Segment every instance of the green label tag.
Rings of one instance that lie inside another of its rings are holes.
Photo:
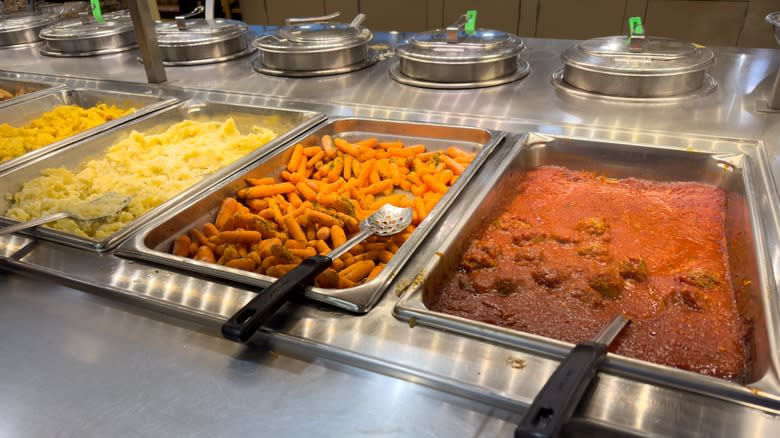
[[[464,30],[467,35],[473,35],[476,31],[476,24],[477,10],[469,10],[466,12],[467,18],[466,22],[464,26]]]
[[[644,30],[641,17],[629,17],[628,24],[630,36],[644,36]]]
[[[104,17],[103,17],[101,9],[99,0],[90,0],[91,6],[92,14],[95,19],[97,23],[101,24],[105,23]]]

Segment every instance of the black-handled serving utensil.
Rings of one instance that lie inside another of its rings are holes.
[[[588,341],[577,344],[561,363],[536,397],[516,429],[514,438],[543,438],[560,436],[563,427],[570,418],[586,390],[595,376],[607,353],[608,347],[631,320],[620,314],[606,327],[601,331],[593,341]]]
[[[222,326],[221,331],[225,338],[238,342],[245,342],[279,309],[293,293],[300,292],[308,285],[312,284],[315,278],[331,265],[333,261],[348,251],[357,244],[372,235],[389,236],[399,233],[408,227],[412,220],[412,208],[401,208],[386,204],[359,223],[360,231],[341,245],[325,255],[318,255],[307,258],[298,266],[290,271],[256,296],[237,312]]]

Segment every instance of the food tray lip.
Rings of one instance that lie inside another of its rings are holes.
[[[418,226],[415,231],[379,276],[371,282],[356,287],[344,289],[329,289],[314,287],[306,288],[305,297],[322,302],[356,313],[367,313],[383,295],[405,263],[433,227],[446,212],[472,178],[501,143],[507,134],[502,131],[469,126],[440,123],[409,121],[362,117],[337,117],[328,119],[327,123],[307,131],[276,150],[248,164],[231,176],[231,181],[262,165],[279,154],[307,138],[317,135],[342,122],[361,122],[403,126],[418,125],[477,131],[487,134],[488,138],[471,164],[429,214]],[[203,276],[216,278],[263,289],[272,284],[275,279],[269,276],[257,274],[177,256],[149,248],[144,243],[146,236],[159,226],[176,216],[180,212],[171,210],[149,222],[116,249],[115,255],[159,264]],[[219,189],[227,182],[227,178],[190,200],[191,204],[196,204]],[[365,135],[371,135],[371,131],[366,131]]]
[[[23,110],[23,106],[53,94],[84,93],[102,94],[108,96],[134,96],[149,99],[157,99],[158,101],[145,106],[132,113],[107,122],[45,146],[0,164],[0,177],[4,176],[8,171],[49,154],[64,147],[81,141],[97,134],[108,130],[175,104],[179,102],[179,99],[161,94],[145,94],[137,92],[110,91],[86,88],[73,88],[64,86],[55,90],[40,94],[15,104],[10,108],[0,106],[0,112],[15,109]],[[148,91],[156,91],[151,89]]]
[[[12,82],[22,84],[31,84],[43,87],[36,91],[24,94],[24,95],[0,102],[0,109],[10,106],[51,93],[59,91],[67,86],[66,84],[61,82],[55,82],[51,83],[38,81],[29,80],[18,78],[13,78],[0,76],[0,86],[5,85],[2,83]]]
[[[444,237],[436,247],[418,251],[415,256],[428,260],[402,284],[399,289],[400,298],[393,307],[393,315],[398,319],[440,330],[444,330],[475,339],[562,359],[574,347],[571,343],[431,310],[423,302],[423,287],[428,273],[435,269],[440,260],[442,248],[449,247],[453,238],[468,222],[469,218],[478,208],[484,197],[482,193],[475,202],[465,208],[453,226],[448,237]],[[775,353],[771,351],[767,372],[758,381],[742,384],[710,376],[610,353],[601,368],[606,371],[666,386],[670,386],[746,405],[780,412],[780,389],[775,378],[779,370]],[[516,141],[484,186],[492,190],[513,161],[517,159],[526,147],[555,140],[593,142],[659,150],[678,149],[655,145],[531,132]],[[752,177],[749,165],[737,166],[742,168],[746,185],[745,194],[748,205],[759,265],[766,259],[763,235],[763,222],[756,211],[756,195],[748,188]],[[776,288],[765,268],[760,266],[761,302],[766,321],[766,329],[770,338],[769,349],[773,351],[771,339],[776,328],[776,322],[771,317],[771,301],[777,302]],[[737,155],[747,161],[750,157],[743,153],[708,151],[696,151],[708,155],[714,159],[725,157],[732,165],[739,160],[730,159]],[[769,385],[773,393],[769,393],[762,387]]]
[[[36,162],[56,158],[57,154],[91,141],[100,141],[100,135],[115,133],[123,129],[131,131],[137,124],[163,115],[168,112],[187,105],[224,107],[239,112],[243,108],[252,108],[307,116],[308,119],[276,137],[261,148],[250,153],[246,156],[208,176],[199,182],[145,213],[105,239],[99,241],[78,236],[49,228],[39,227],[23,231],[19,233],[99,253],[113,250],[139,228],[162,212],[189,201],[193,197],[214,185],[218,185],[226,178],[250,162],[273,152],[291,138],[321,123],[326,118],[324,114],[314,111],[293,109],[277,108],[255,105],[226,103],[197,99],[180,100],[175,98],[169,98],[159,104],[166,104],[119,125],[113,126],[114,130],[104,129],[78,141],[72,142],[45,156],[37,157]],[[22,165],[5,172],[0,172],[0,177],[11,174],[33,163],[31,159]],[[19,222],[0,215],[0,223],[11,225]]]

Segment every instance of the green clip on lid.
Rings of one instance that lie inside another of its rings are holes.
[[[641,17],[630,17],[628,21],[629,33],[629,37],[627,41],[628,51],[632,53],[644,53],[646,43],[644,29],[642,23]]]
[[[471,35],[475,34],[476,30],[476,24],[477,10],[468,10],[466,13],[467,19],[464,25],[464,30],[467,35]]]
[[[630,17],[628,21],[629,32],[631,37],[639,37],[644,36],[644,30],[641,17]]]
[[[103,17],[99,0],[90,0],[91,6],[92,14],[95,19],[97,23],[101,24],[105,23],[104,17]]]

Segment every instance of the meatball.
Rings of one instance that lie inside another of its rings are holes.
[[[576,253],[582,257],[599,261],[605,261],[609,258],[609,254],[608,247],[602,243],[594,242],[585,242],[577,246]]]
[[[604,218],[596,217],[590,217],[579,222],[575,227],[576,230],[589,234],[593,236],[601,236],[605,234],[609,231],[609,225]]]
[[[520,231],[512,237],[512,243],[517,246],[527,246],[544,242],[546,240],[547,236],[543,233],[535,231],[529,229]]]
[[[545,257],[542,249],[533,247],[526,248],[521,248],[517,250],[514,254],[513,260],[517,263],[521,265],[534,265],[544,261]]]
[[[612,271],[610,270],[597,273],[591,276],[588,283],[591,288],[599,293],[603,298],[615,298],[620,295],[624,287],[625,283],[623,279],[617,271]]]
[[[537,284],[546,288],[551,289],[558,287],[563,283],[564,279],[562,273],[554,269],[547,267],[543,267],[532,271],[531,276]]]
[[[706,304],[707,298],[705,294],[691,287],[683,285],[672,290],[665,298],[665,303],[667,307],[678,305],[683,306],[685,309],[693,311],[700,311]]]
[[[494,241],[478,241],[469,247],[464,255],[461,265],[462,268],[468,271],[473,271],[479,269],[495,267],[497,259],[501,252],[500,248]]]
[[[640,282],[648,280],[648,271],[647,266],[644,260],[640,258],[628,257],[619,263],[619,274],[625,279],[632,279]]]
[[[678,278],[682,283],[703,289],[714,287],[720,284],[721,282],[717,275],[713,274],[702,269],[697,269],[682,275]]]
[[[518,289],[518,284],[513,280],[509,278],[497,278],[493,285],[496,293],[501,296],[507,296],[514,292]]]

